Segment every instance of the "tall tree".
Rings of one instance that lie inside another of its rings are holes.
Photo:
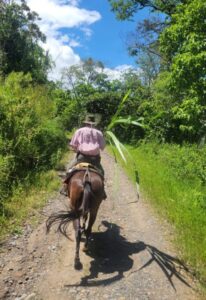
[[[140,10],[144,8],[149,8],[153,12],[160,12],[169,15],[173,14],[176,8],[176,5],[186,1],[184,0],[109,0],[110,3],[113,11],[115,12],[118,19],[122,20],[131,19],[134,15],[136,13]]]
[[[204,1],[200,0],[192,0],[185,4],[179,5],[176,12],[172,17],[170,26],[164,30],[160,37],[160,42],[161,50],[163,54],[169,62],[171,81],[170,80],[171,91],[173,94],[176,101],[176,105],[173,109],[174,117],[179,124],[179,128],[189,136],[190,140],[196,140],[205,134],[206,122],[206,76],[206,45],[205,41],[206,23],[206,5]]]
[[[143,56],[151,57],[155,55],[157,56],[156,61],[161,58],[161,54],[159,51],[159,45],[158,38],[160,34],[169,23],[171,16],[176,10],[177,6],[182,3],[187,2],[187,0],[108,0],[111,5],[111,9],[116,15],[117,19],[121,20],[130,20],[135,18],[135,14],[137,14],[140,10],[145,9],[149,10],[151,12],[150,17],[145,19],[142,21],[137,23],[136,29],[132,33],[128,34],[127,43],[128,50],[131,55],[137,57],[137,63],[139,58],[143,53]]]
[[[93,60],[92,58],[87,58],[89,59],[82,60],[79,64],[73,65],[69,67],[64,69],[63,74],[63,80],[66,85],[72,87],[70,88],[74,88],[75,85],[84,84],[96,86],[103,87],[107,78],[107,75],[103,72],[104,68],[104,66],[102,62]]]
[[[21,0],[20,5],[14,1],[2,0],[0,3],[0,68],[3,75],[6,75],[13,71],[28,73],[29,71],[37,82],[45,82],[47,77],[47,72],[51,65],[49,56],[39,45],[40,42],[45,42],[46,37],[40,30],[36,23],[39,18],[37,13],[31,11],[27,5],[25,0]]]
[[[112,9],[116,14],[117,19],[122,20],[130,19],[134,18],[136,13],[137,13],[142,9],[147,9],[154,14],[147,18],[142,21],[137,23],[135,30],[127,35],[127,40],[126,40],[128,51],[130,55],[135,57],[136,61],[143,70],[143,75],[145,83],[149,84],[150,86],[151,82],[156,76],[161,64],[163,64],[162,58],[159,49],[159,41],[158,39],[160,34],[169,23],[170,17],[176,9],[176,5],[180,3],[180,0],[171,0],[167,1],[163,0],[109,0]]]
[[[74,104],[72,108],[73,111],[76,115],[76,123],[81,123],[82,120],[86,111],[90,110],[88,103],[93,100],[94,94],[106,91],[108,88],[109,84],[107,76],[104,72],[104,65],[100,61],[96,61],[91,58],[89,58],[82,61],[78,64],[74,65],[64,69],[62,73],[62,81],[64,88],[70,90],[70,94]]]
[[[153,82],[157,77],[159,73],[160,67],[160,58],[152,53],[148,52],[149,53],[145,52],[147,53],[141,55],[138,61],[139,66],[141,70],[141,76],[143,84],[149,87],[151,87],[151,86]]]
[[[137,60],[143,55],[150,56],[150,57],[156,55],[160,60],[161,56],[159,49],[159,44],[158,39],[159,35],[163,30],[166,25],[164,16],[160,17],[162,18],[154,16],[149,19],[146,19],[141,22],[137,23],[136,30],[128,34],[127,39],[127,46],[130,56],[134,56],[138,59]]]

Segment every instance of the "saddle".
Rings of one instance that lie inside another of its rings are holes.
[[[80,171],[84,171],[86,172],[88,170],[92,172],[94,172],[101,176],[104,181],[104,177],[101,171],[95,166],[89,163],[85,162],[79,162],[81,163],[77,163],[69,172],[68,171],[66,177],[63,183],[65,184],[69,184],[69,182],[71,178],[76,172]]]

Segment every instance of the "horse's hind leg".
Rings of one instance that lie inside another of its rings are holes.
[[[100,202],[96,207],[91,210],[90,213],[89,219],[88,226],[85,232],[86,236],[86,240],[84,245],[84,249],[82,250],[87,251],[88,247],[88,244],[89,238],[91,234],[93,225],[96,219],[97,213],[99,208]]]
[[[81,228],[83,233],[85,233],[86,224],[88,216],[88,213],[86,213],[83,217],[83,223],[82,228]]]
[[[75,255],[74,264],[74,268],[77,270],[81,270],[82,268],[82,263],[80,262],[79,253],[81,237],[81,236],[80,220],[76,219],[73,223],[75,231],[76,245]]]

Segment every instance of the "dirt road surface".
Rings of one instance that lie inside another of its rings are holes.
[[[89,253],[80,252],[80,257],[83,264],[83,270],[79,271],[74,270],[73,265],[75,243],[73,237],[73,229],[71,224],[69,228],[73,242],[56,233],[54,228],[49,235],[45,235],[45,223],[46,217],[53,212],[67,208],[67,198],[58,194],[50,200],[39,216],[39,223],[34,229],[28,220],[21,236],[13,236],[0,247],[0,299],[31,300],[66,300],[107,299],[122,300],[126,299],[149,300],[175,300],[179,299],[198,300],[199,296],[195,289],[195,284],[182,265],[175,259],[176,254],[169,240],[171,231],[166,224],[157,219],[148,204],[146,204],[142,198],[138,202],[136,189],[121,169],[115,164],[113,158],[106,152],[103,156],[103,164],[106,174],[106,187],[108,198],[101,205],[94,227],[94,231],[90,245]]]

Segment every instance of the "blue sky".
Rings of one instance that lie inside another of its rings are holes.
[[[76,49],[81,57],[86,57],[90,56],[98,60],[100,60],[108,67],[113,68],[123,64],[135,65],[135,60],[129,56],[126,47],[125,42],[126,36],[129,31],[133,31],[135,27],[135,22],[119,21],[115,18],[115,14],[111,12],[109,2],[106,0],[81,0],[81,6],[87,9],[91,10],[95,10],[100,13],[102,18],[97,22],[91,25],[93,32],[91,39],[85,40],[83,48]],[[142,12],[142,13],[138,15],[138,19],[146,14]]]
[[[134,30],[136,22],[122,21],[116,20],[114,13],[110,11],[110,6],[108,0],[26,0],[32,10],[37,12],[42,19],[38,24],[41,30],[47,37],[47,42],[43,46],[45,50],[49,50],[51,56],[56,65],[50,75],[54,79],[59,77],[62,69],[78,63],[83,59],[90,57],[103,62],[105,66],[111,73],[116,72],[129,66],[136,66],[134,58],[129,57],[125,43],[127,33]],[[148,13],[143,10],[134,18],[141,21]]]

